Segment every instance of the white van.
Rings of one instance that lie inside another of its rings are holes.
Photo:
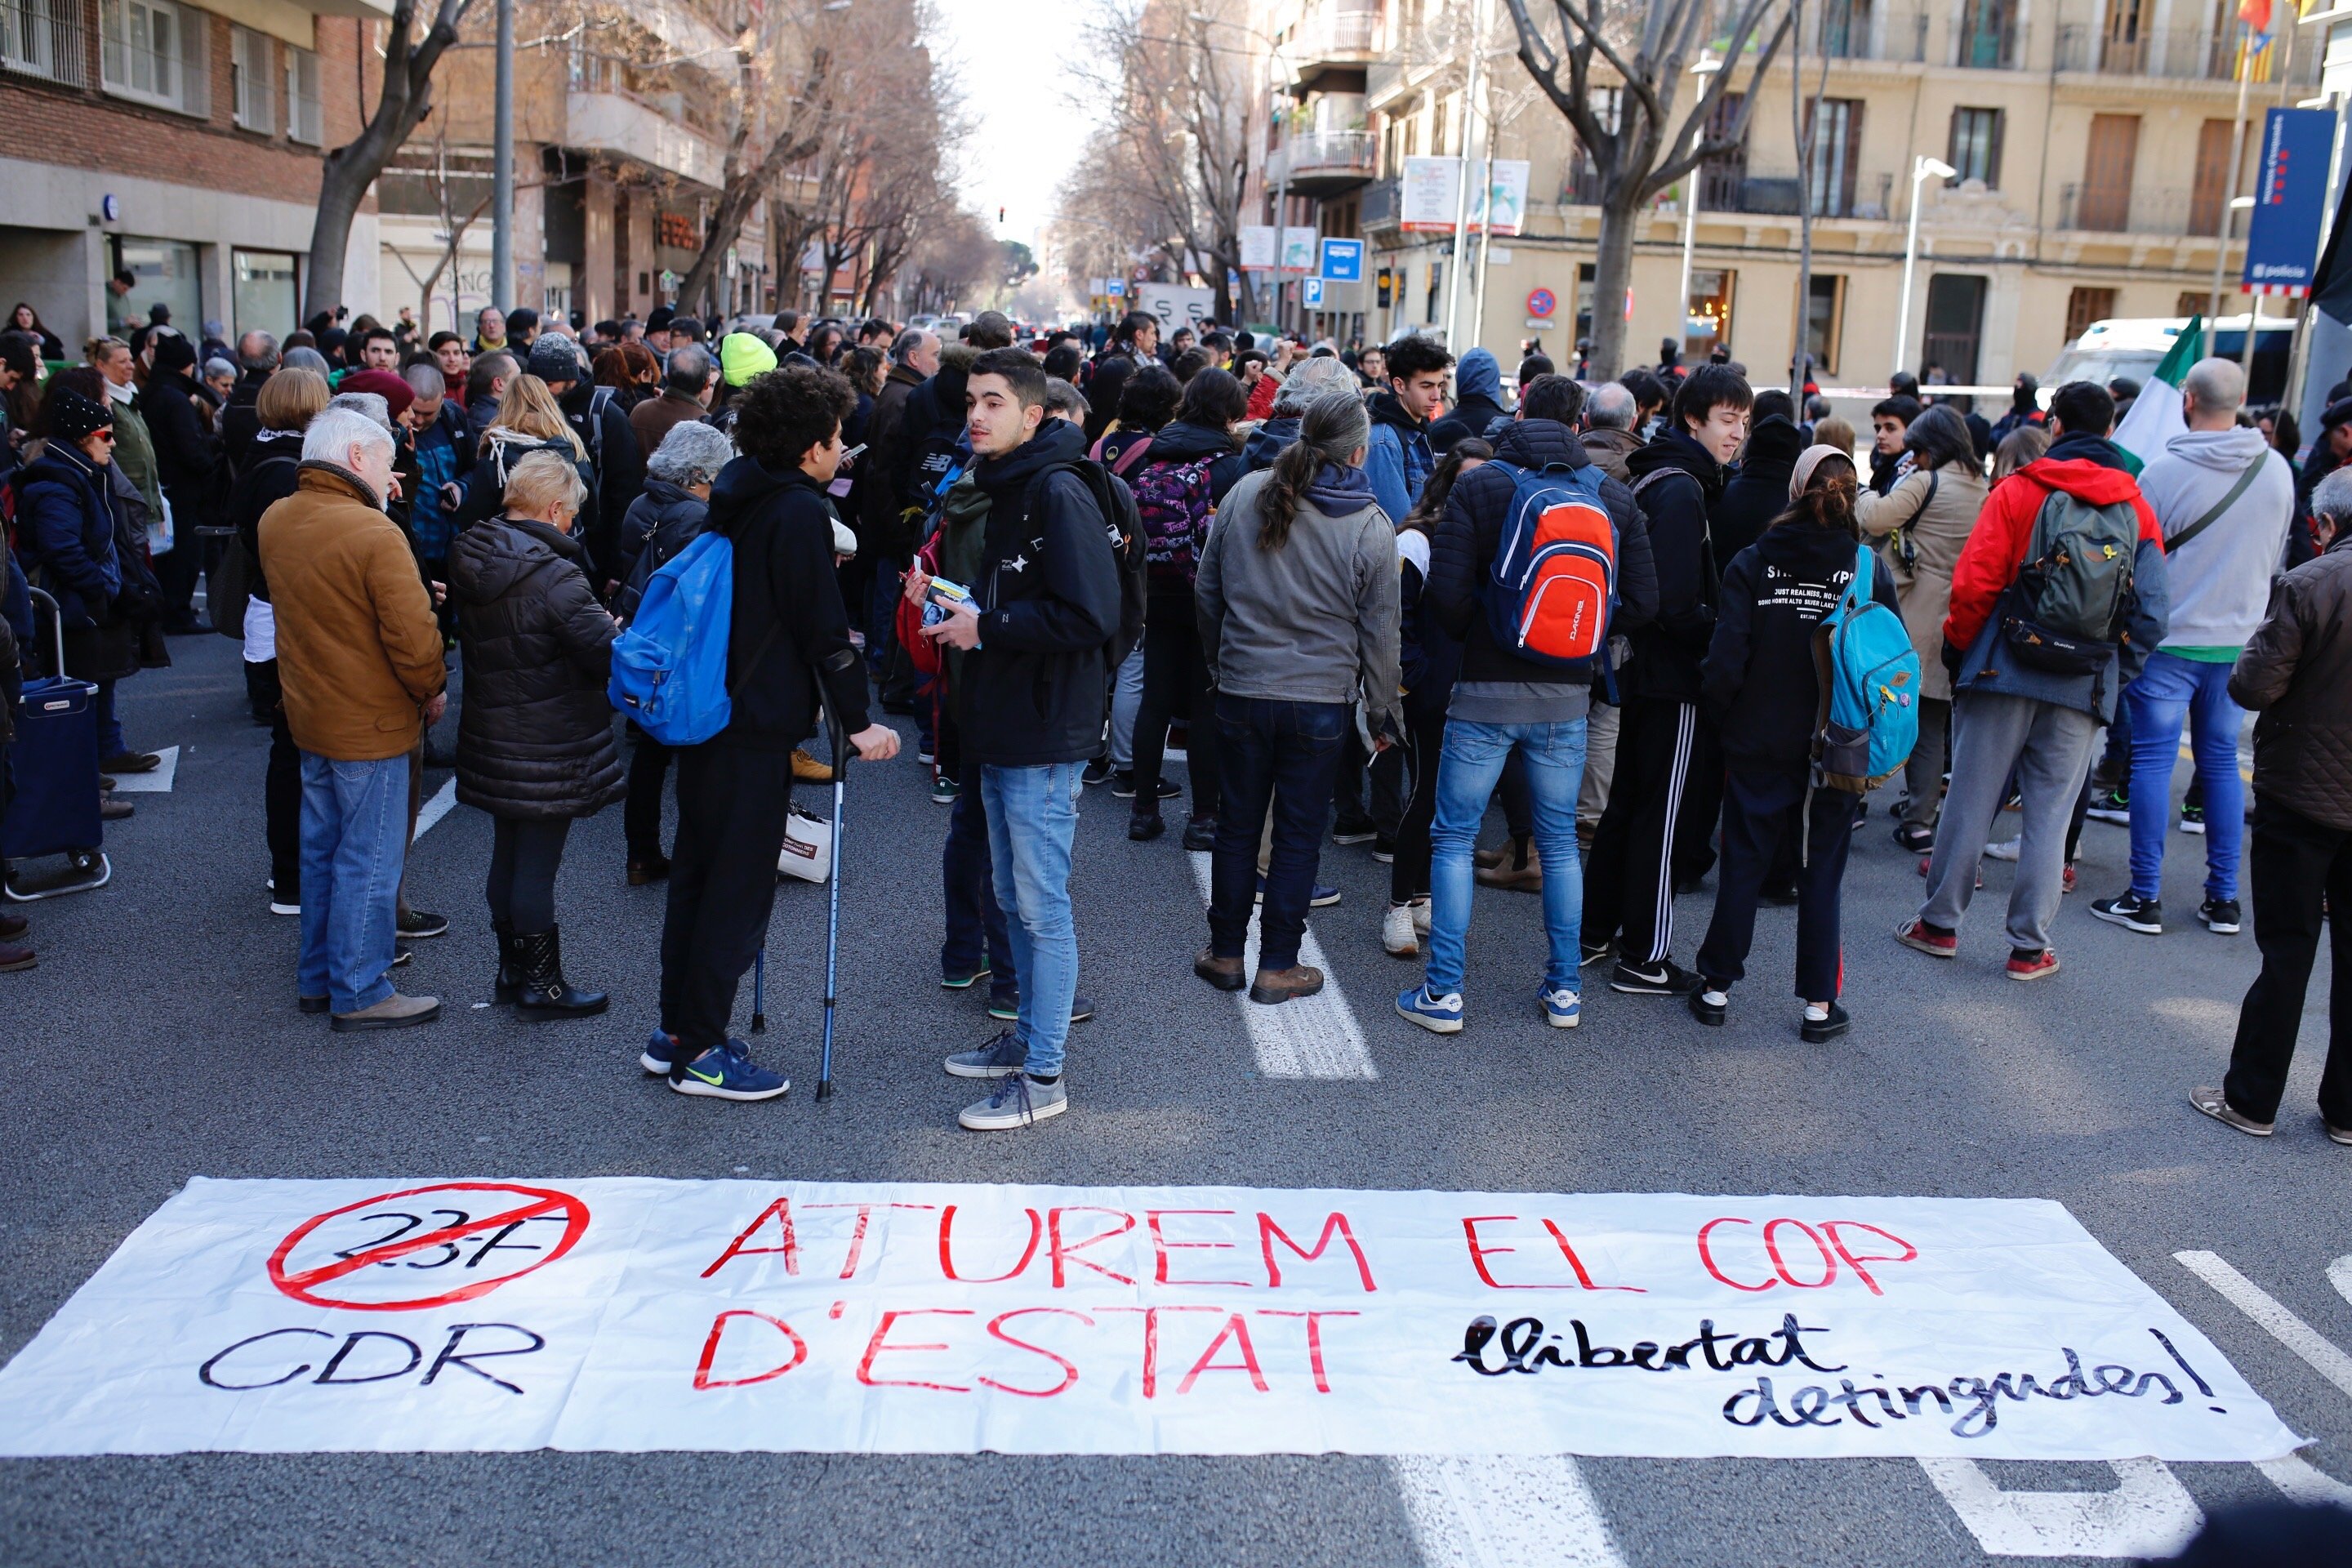
[[[2189,323],[2189,317],[2100,320],[2093,324],[2077,339],[2064,347],[2040,380],[2045,407],[2050,392],[2070,381],[2090,381],[2105,385],[2119,376],[2145,385]],[[2256,333],[2254,364],[2247,402],[2254,405],[2278,401],[2284,388],[2294,329],[2293,321],[2265,318]],[[2213,353],[2235,360],[2242,356],[2250,317],[2245,313],[2214,319]]]

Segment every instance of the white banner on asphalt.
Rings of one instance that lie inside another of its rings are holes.
[[[195,1181],[146,1221],[0,1374],[0,1454],[43,1455],[201,1451],[689,1450],[1105,1453],[1420,1452],[1664,1456],[2271,1459],[2298,1441],[2209,1342],[2053,1203],[2043,1201],[589,1180],[541,1182]]]

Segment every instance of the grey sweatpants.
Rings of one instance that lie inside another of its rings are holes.
[[[1920,919],[1935,927],[1958,930],[1970,900],[1985,846],[2013,766],[2022,798],[2020,856],[2008,912],[2008,939],[2011,948],[2035,950],[2050,947],[2049,931],[2062,900],[2064,843],[2098,728],[2096,718],[2083,710],[2000,693],[1960,693],[1954,699],[1951,782],[1939,819]]]
[[[1614,755],[1622,710],[1602,700],[1597,694],[1590,703],[1587,719],[1587,749],[1585,767],[1581,777],[1576,812],[1579,826],[1589,830],[1596,826],[1606,807],[1614,772]]]

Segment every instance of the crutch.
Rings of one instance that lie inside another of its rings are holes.
[[[838,924],[845,774],[850,752],[845,732],[828,703],[825,717],[833,754],[834,813],[829,851],[828,898],[828,921],[822,1047],[819,1076],[814,1098],[820,1103],[832,1096],[832,1065],[835,1022]]]

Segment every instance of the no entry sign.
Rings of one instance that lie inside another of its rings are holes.
[[[0,1454],[525,1449],[1162,1453],[1356,1452],[2258,1460],[2298,1441],[2209,1342],[2051,1202],[2005,1200],[594,1181],[533,1183],[194,1182],[145,1222],[0,1374]]]
[[[270,1281],[293,1300],[324,1307],[375,1311],[410,1311],[472,1300],[560,1258],[578,1241],[589,1224],[589,1211],[578,1197],[553,1190],[496,1183],[448,1182],[378,1194],[311,1216],[287,1235],[267,1262]]]

